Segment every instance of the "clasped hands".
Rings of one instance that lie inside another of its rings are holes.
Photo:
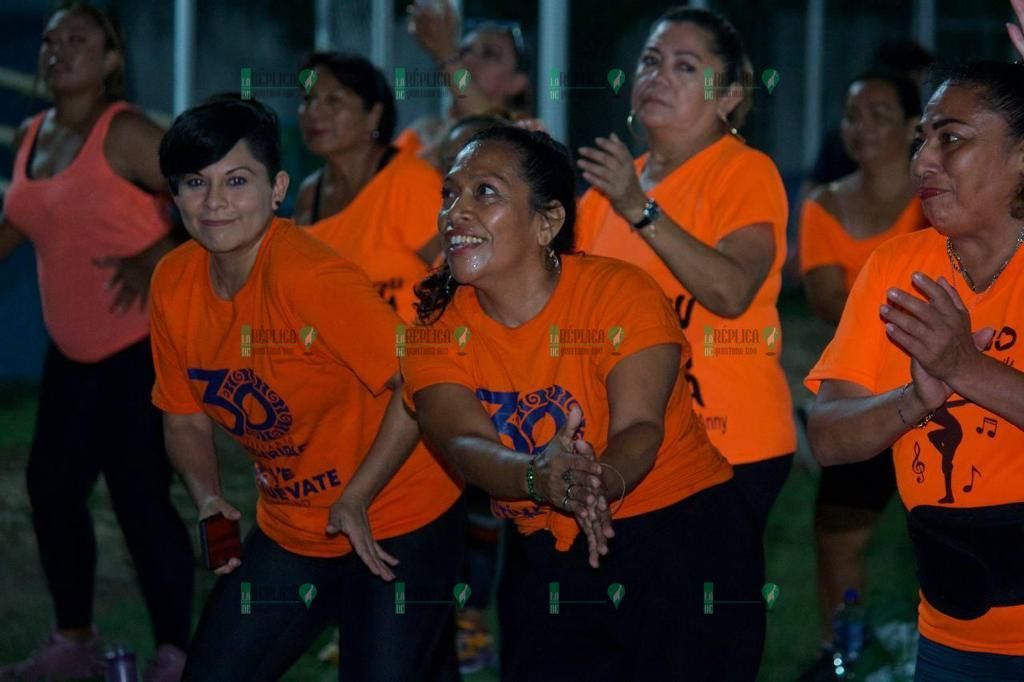
[[[574,437],[582,421],[582,413],[578,407],[573,407],[558,433],[533,461],[536,491],[539,496],[563,512],[573,515],[587,539],[590,566],[598,568],[599,557],[608,554],[608,539],[614,536],[608,499],[619,497],[622,491],[608,489],[604,479],[602,466],[598,463],[592,445]]]
[[[912,293],[896,288],[889,289],[886,295],[887,303],[880,308],[887,335],[910,355],[914,394],[925,410],[933,410],[941,406],[984,359],[983,351],[993,339],[994,331],[990,326],[972,332],[970,315],[956,289],[941,275],[937,281],[918,271],[912,277],[912,283],[927,299],[922,299]]]

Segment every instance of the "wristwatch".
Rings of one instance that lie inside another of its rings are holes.
[[[662,213],[660,207],[652,198],[648,198],[643,210],[643,214],[641,219],[632,225],[633,230],[640,230],[653,223],[656,219],[660,217]]]

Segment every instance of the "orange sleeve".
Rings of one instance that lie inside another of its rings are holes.
[[[843,263],[843,258],[836,251],[837,245],[834,240],[835,229],[842,229],[837,220],[816,201],[808,199],[803,203],[800,222],[799,260],[801,272],[805,273],[817,267],[835,265],[840,267]]]
[[[303,293],[293,299],[291,304],[303,325],[312,327],[317,331],[311,348],[319,349],[351,369],[371,393],[378,396],[398,370],[395,343],[396,328],[402,323],[389,305],[382,300],[368,278],[359,268],[339,257],[324,260],[312,267],[307,263],[299,263],[293,272],[300,281],[288,283]]]
[[[877,255],[872,255],[858,276],[851,290],[835,335],[804,381],[808,389],[816,394],[822,380],[839,380],[852,382],[865,387],[874,393],[878,392],[879,374],[884,345],[890,343],[885,333],[883,321],[880,316],[879,308],[885,301],[885,293],[888,281]]]
[[[620,361],[637,352],[653,346],[667,343],[679,345],[682,351],[681,363],[685,365],[690,353],[690,347],[680,327],[679,322],[661,288],[648,274],[633,266],[619,268],[612,276],[603,278],[605,283],[601,290],[594,293],[594,300],[604,302],[599,324],[608,331],[610,345],[596,358],[599,377],[604,383],[612,370]]]
[[[415,348],[407,348],[407,355],[401,359],[401,367],[403,378],[403,400],[409,409],[414,410],[413,396],[419,391],[432,385],[446,383],[461,385],[475,393],[477,387],[469,368],[468,355],[457,355],[454,345],[443,354],[429,354],[417,353]],[[438,322],[432,327],[446,329],[444,322]],[[469,340],[467,354],[472,352],[472,340]]]
[[[165,288],[166,277],[160,277],[160,267],[153,275],[153,282],[150,293],[150,334],[155,373],[155,381],[151,396],[153,404],[162,411],[174,414],[193,414],[202,411],[202,407],[193,394],[185,365],[175,346],[167,325],[168,317],[162,299],[162,293]],[[180,315],[185,311],[174,311]]]
[[[401,243],[411,252],[417,252],[434,237],[438,235],[437,220],[441,207],[441,191],[442,181],[440,175],[424,162],[417,160],[415,165],[410,167],[410,172],[403,179],[400,189],[401,203],[396,208],[395,219],[390,222],[396,232],[393,236],[397,243]]]
[[[788,212],[788,201],[782,180],[773,162],[765,155],[749,149],[744,155],[725,172],[706,200],[711,202],[715,208],[713,246],[736,230],[758,223],[768,223],[772,225],[776,240],[776,253],[785,252],[785,235]]]

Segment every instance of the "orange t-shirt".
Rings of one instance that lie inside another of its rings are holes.
[[[1018,346],[1018,328],[1024,333],[1024,253],[1018,253],[987,294],[973,294],[953,272],[945,250],[945,239],[931,228],[895,238],[878,248],[865,265],[850,294],[835,336],[804,383],[815,393],[823,380],[838,380],[856,383],[879,395],[910,382],[910,357],[887,338],[879,311],[889,288],[895,287],[921,295],[911,284],[911,275],[917,270],[936,280],[940,275],[953,282],[971,314],[971,325],[974,331],[991,325],[998,332],[986,354],[1017,368],[1024,366],[1024,337]],[[893,444],[894,462],[901,499],[909,510],[921,505],[948,507],[980,507],[1024,502],[1024,431],[994,414],[954,393],[924,429],[910,429]],[[1018,655],[1024,654],[1024,606],[995,607],[975,620],[958,620],[940,612],[922,597],[919,613],[921,635],[956,649]],[[952,445],[952,469],[948,483],[943,471],[940,447],[947,449]],[[946,502],[947,485],[953,499]]]
[[[803,274],[822,266],[839,266],[843,269],[846,292],[851,289],[858,273],[873,251],[891,238],[923,228],[928,224],[923,214],[920,200],[916,197],[911,200],[898,217],[895,223],[883,232],[863,239],[854,238],[845,230],[839,220],[825,209],[820,203],[810,199],[804,202],[800,225],[800,266]]]
[[[152,339],[156,373],[153,401],[162,411],[178,414],[205,413],[239,442],[253,459],[258,489],[257,522],[262,531],[287,550],[307,556],[341,556],[352,549],[344,535],[329,537],[325,534],[329,506],[340,496],[374,439],[391,395],[384,386],[399,368],[393,351],[397,316],[380,299],[363,273],[289,221],[276,218],[262,240],[255,265],[246,283],[229,302],[218,297],[210,287],[209,254],[193,240],[163,258],[154,275],[152,289]],[[403,535],[424,526],[449,508],[460,491],[421,444],[371,504],[368,515],[375,538]]]
[[[438,383],[460,384],[473,392],[492,419],[503,445],[522,453],[540,453],[561,426],[573,405],[582,409],[581,435],[600,457],[607,445],[610,416],[606,384],[609,374],[621,359],[646,348],[665,343],[682,347],[681,366],[666,410],[664,439],[653,469],[626,497],[615,518],[629,517],[662,508],[732,477],[731,467],[714,449],[693,410],[682,367],[689,355],[689,347],[657,284],[637,268],[608,258],[574,255],[562,257],[562,276],[544,309],[530,321],[511,329],[490,318],[481,308],[473,288],[461,286],[440,320],[429,327],[407,329],[402,365],[407,404],[418,391]],[[526,501],[492,500],[492,511],[498,518],[511,518],[525,535],[545,528],[555,534],[557,550],[568,550],[579,530],[573,518],[547,505]]]
[[[671,219],[696,238],[713,246],[733,231],[757,223],[771,223],[775,237],[775,258],[769,273],[747,310],[736,319],[721,318],[699,304],[640,235],[634,234],[627,222],[615,213],[606,197],[593,189],[587,191],[579,205],[579,248],[590,253],[620,258],[643,268],[659,283],[675,309],[678,321],[696,351],[687,370],[696,412],[702,417],[712,442],[732,464],[745,464],[791,453],[797,448],[789,388],[779,361],[782,349],[780,321],[776,306],[786,252],[787,201],[784,187],[774,163],[765,155],[726,135],[681,165],[648,193]],[[635,160],[638,173],[647,157]]]
[[[401,132],[392,144],[404,152],[415,156],[424,146],[420,137],[413,127],[408,127]]]
[[[404,320],[415,319],[413,287],[428,274],[428,266],[416,255],[437,233],[437,217],[441,207],[441,180],[439,175],[428,163],[404,150],[395,155],[390,161],[341,212],[322,219],[309,227],[313,235],[325,242],[345,258],[362,268],[370,278],[382,297],[392,305]]]

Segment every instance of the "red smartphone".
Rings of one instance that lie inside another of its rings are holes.
[[[228,520],[221,512],[201,520],[199,526],[199,532],[201,551],[205,566],[210,571],[226,565],[231,558],[241,559],[241,540],[238,520]]]

